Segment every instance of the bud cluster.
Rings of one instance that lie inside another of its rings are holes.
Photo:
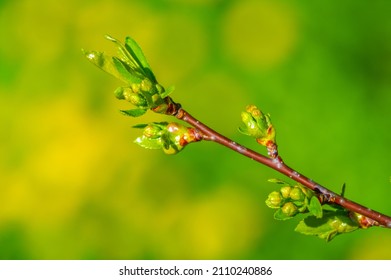
[[[149,109],[159,113],[166,113],[170,102],[168,95],[173,91],[173,87],[166,89],[161,85],[157,81],[141,49],[135,41],[131,37],[126,37],[124,45],[110,36],[106,36],[106,38],[116,44],[118,48],[118,57],[114,56],[108,56],[102,52],[90,51],[84,51],[86,58],[91,62],[103,70],[121,80],[127,84],[127,86],[118,88],[115,92],[116,98],[128,101],[137,107],[138,109],[121,111],[127,115],[137,117],[143,114]]]
[[[317,198],[313,192],[298,184],[294,186],[289,186],[291,185],[281,181],[271,180],[269,181],[280,183],[278,184],[284,183],[284,184],[279,191],[274,191],[269,194],[265,204],[270,208],[277,209],[274,215],[275,219],[282,220],[288,219],[293,217],[299,213],[313,212],[314,211],[313,207],[321,207],[319,202]],[[318,204],[315,206],[317,200]]]

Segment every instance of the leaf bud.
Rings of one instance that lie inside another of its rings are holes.
[[[250,105],[246,107],[246,111],[241,113],[241,118],[244,126],[239,127],[239,131],[244,134],[254,137],[260,145],[268,146],[272,143],[275,143],[275,130],[272,125],[270,117],[268,114],[264,114],[254,105]]]
[[[244,123],[245,127],[240,127],[239,130],[243,133],[252,137],[257,138],[262,136],[262,132],[258,128],[256,120],[254,119],[250,113],[246,112],[242,112],[241,115],[242,122]]]
[[[170,123],[166,126],[167,137],[165,139],[165,144],[167,144],[163,147],[163,151],[167,154],[175,154],[182,150],[188,143],[183,141],[182,140],[188,132],[188,127],[179,124],[174,122]]]

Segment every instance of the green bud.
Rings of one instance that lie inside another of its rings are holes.
[[[269,194],[267,199],[266,201],[266,205],[270,208],[280,208],[283,202],[283,198],[280,192],[274,191]]]
[[[291,199],[295,201],[304,201],[305,197],[306,197],[301,188],[300,188],[296,186],[291,190],[289,197],[290,196]]]
[[[163,149],[163,151],[167,154],[175,154],[179,152],[188,144],[192,142],[198,141],[192,132],[192,128],[187,127],[174,122],[168,124],[166,128],[168,137],[166,143],[166,144]]]
[[[151,81],[147,78],[146,78],[144,79],[143,79],[140,85],[140,89],[144,92],[152,94],[153,85]]]
[[[290,186],[283,186],[285,187],[281,187],[280,192],[282,195],[282,196],[284,199],[289,198],[291,190],[292,190],[292,187]]]
[[[298,213],[298,209],[297,206],[293,205],[295,204],[291,202],[286,202],[281,208],[282,213],[286,215],[287,216],[291,217]]]
[[[131,88],[127,87],[123,88],[123,94],[124,98],[128,101],[130,101],[131,97],[136,95],[138,94],[134,92]]]
[[[140,94],[136,94],[129,96],[128,101],[134,105],[138,107],[145,107],[147,106],[147,102],[144,96]]]
[[[126,100],[134,105],[138,107],[145,108],[147,107],[147,102],[145,98],[142,94],[137,94],[139,93],[134,92],[133,87],[119,87],[114,92],[117,98],[121,100]]]
[[[160,125],[150,124],[144,128],[143,134],[144,136],[149,138],[154,139],[161,137],[163,131]]]
[[[134,93],[139,93],[140,89],[140,84],[133,83],[132,85],[131,83],[131,88]]]
[[[246,111],[241,114],[242,121],[244,125],[239,128],[239,131],[244,134],[254,137],[260,145],[268,146],[272,143],[275,143],[275,130],[272,125],[270,117],[268,114],[264,114],[254,105],[250,105],[246,107]]]
[[[123,87],[120,87],[116,89],[114,93],[117,99],[122,100],[126,99],[125,98],[124,94],[124,90]]]
[[[246,112],[242,112],[241,115],[242,122],[245,124],[245,127],[241,127],[241,128],[243,133],[251,136],[255,138],[261,137],[263,135],[262,133],[257,126],[257,122],[256,121],[250,113]]]

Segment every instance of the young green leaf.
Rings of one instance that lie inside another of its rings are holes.
[[[164,98],[168,96],[175,90],[175,86],[170,86],[166,89],[165,90],[161,95],[161,98]]]
[[[118,72],[127,83],[132,84],[137,84],[141,82],[142,80],[142,76],[140,76],[138,72],[134,71],[131,70],[127,64],[118,58],[117,57],[113,57],[113,63],[115,67]]]
[[[136,71],[141,67],[140,66],[134,58],[127,50],[118,40],[114,38],[109,35],[105,35],[106,39],[107,39],[116,44],[118,48],[118,53],[120,57],[121,61],[122,60],[129,65],[129,67]]]
[[[108,56],[101,52],[91,52],[83,51],[88,60],[100,68],[126,83],[126,86],[116,90],[115,94],[118,99],[128,101],[140,109],[151,109],[153,112],[163,114],[173,114],[171,108],[178,105],[169,98],[165,98],[173,91],[174,87],[169,87],[166,91],[162,85],[158,84],[156,79],[139,45],[131,38],[127,37],[124,45],[114,38],[107,35],[106,38],[117,45],[119,56]],[[143,114],[142,110],[137,111],[125,112],[126,115],[137,116]]]
[[[120,112],[127,116],[133,117],[137,117],[141,116],[146,113],[147,110],[145,109],[133,109],[129,110],[120,110]]]
[[[326,240],[327,242],[331,240],[339,234],[351,232],[359,228],[357,224],[352,221],[349,217],[346,211],[328,211],[323,214],[323,217],[319,219],[314,216],[310,216],[299,222],[299,223],[295,229],[295,231],[308,235],[314,235]]]
[[[147,124],[138,124],[131,127],[134,128],[143,129],[149,125]]]
[[[322,206],[317,197],[316,196],[312,196],[310,200],[310,202],[308,206],[308,211],[317,218],[322,218],[323,215]]]
[[[125,42],[125,47],[132,57],[143,71],[144,71],[144,75],[148,77],[152,82],[157,83],[156,79],[154,75],[148,62],[147,61],[145,56],[137,42],[130,37],[126,37]]]
[[[128,79],[127,75],[123,76],[123,74],[119,72],[116,65],[114,65],[114,62],[111,56],[108,56],[101,52],[93,51],[88,51],[82,50],[85,56],[88,60],[99,68],[117,78],[126,83],[128,83]]]

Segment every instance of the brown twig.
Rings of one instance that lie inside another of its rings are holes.
[[[361,227],[380,226],[387,228],[391,228],[391,217],[378,212],[345,198],[338,194],[331,191],[291,168],[285,164],[278,154],[276,145],[267,148],[270,158],[258,153],[239,144],[220,134],[204,124],[189,114],[188,112],[181,108],[179,104],[173,103],[176,108],[172,110],[171,114],[193,126],[198,132],[200,138],[218,143],[258,162],[271,168],[310,189],[316,192],[322,203],[333,204],[337,204],[353,213],[357,213],[363,216],[359,221]]]

